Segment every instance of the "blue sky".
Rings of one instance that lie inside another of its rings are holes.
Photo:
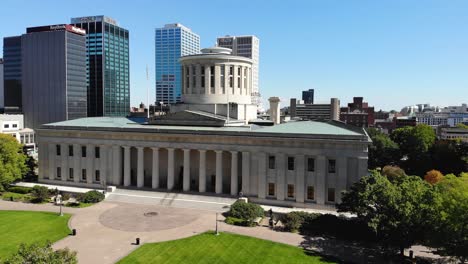
[[[457,105],[468,102],[468,1],[423,1],[399,0],[377,1],[312,0],[296,1],[255,0],[219,1],[198,0],[188,1],[144,1],[140,0],[124,1],[59,1],[45,0],[41,1],[3,0],[0,4],[0,38],[24,33],[26,27],[70,22],[70,18],[78,16],[105,15],[112,17],[130,31],[130,50],[131,102],[133,106],[142,101],[146,102],[146,88],[150,86],[150,100],[154,102],[154,29],[167,23],[180,22],[200,35],[202,47],[212,46],[218,36],[228,35],[255,34],[260,38],[260,91],[265,100],[271,96],[280,96],[287,106],[290,97],[300,97],[303,89],[315,88],[316,101],[323,102],[328,101],[330,97],[339,97],[343,106],[355,96],[362,96],[377,109],[399,109],[403,106],[418,103],[430,103],[436,105]],[[146,81],[146,64],[150,71],[150,82]]]

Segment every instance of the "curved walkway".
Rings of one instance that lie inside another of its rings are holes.
[[[128,203],[105,201],[87,208],[73,208],[63,207],[63,211],[73,215],[69,223],[70,229],[77,229],[77,235],[65,238],[55,243],[53,248],[63,248],[67,247],[78,252],[79,263],[114,263],[125,256],[138,247],[134,243],[137,237],[141,239],[141,243],[158,242],[184,238],[200,233],[215,229],[216,221],[216,213],[202,210],[177,208],[160,205],[143,205]],[[312,240],[298,234],[273,231],[266,227],[248,228],[228,225],[221,221],[223,217],[219,214],[218,229],[222,231],[230,232],[297,246],[305,246],[304,242]],[[39,205],[14,202],[0,201],[0,210],[21,210],[58,212],[59,208],[51,204],[45,204]],[[335,252],[336,248],[324,248],[316,248],[329,256],[339,254],[349,261],[346,255],[354,255],[357,248],[350,248],[345,252]],[[362,262],[358,259],[353,258],[358,262]],[[340,248],[345,245],[341,244]]]

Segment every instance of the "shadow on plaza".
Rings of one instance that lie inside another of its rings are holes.
[[[420,257],[417,257],[413,259],[409,259],[408,257],[402,257],[397,254],[392,254],[380,247],[375,245],[365,244],[357,242],[345,241],[328,237],[317,237],[303,236],[304,241],[301,242],[300,246],[304,248],[305,254],[312,256],[317,256],[322,259],[320,260],[338,263],[378,263],[419,263],[423,264],[436,263],[444,263],[444,260],[438,260]]]

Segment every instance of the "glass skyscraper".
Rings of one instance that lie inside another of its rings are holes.
[[[127,116],[130,110],[129,46],[129,34],[128,30],[118,26],[117,22],[111,18],[104,16],[92,16],[88,17],[71,18],[71,23],[86,30],[87,70],[87,84],[88,116]]]
[[[15,36],[13,37],[6,37],[3,39],[4,71],[4,105],[6,113],[21,113],[22,103],[22,88],[21,81],[22,77],[21,70],[21,36]]]
[[[156,103],[162,102],[165,104],[172,104],[181,102],[182,82],[181,78],[182,78],[181,66],[178,60],[182,56],[200,53],[200,37],[188,28],[178,23],[173,24],[167,24],[162,28],[157,28],[155,31],[155,65],[156,97]]]

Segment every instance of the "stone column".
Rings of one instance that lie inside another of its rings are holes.
[[[95,146],[90,144],[89,143],[86,147],[87,154],[86,157],[87,164],[86,166],[88,175],[92,175],[93,175],[94,171],[94,166],[93,168],[95,157]],[[88,184],[92,184],[93,181],[92,176],[88,177],[87,178],[87,182]]]
[[[233,94],[235,95],[239,94],[238,81],[238,68],[239,68],[238,66],[234,66],[233,69],[234,73],[233,71]]]
[[[124,186],[126,187],[130,186],[131,182],[131,167],[130,153],[131,147],[129,146],[124,146]]]
[[[42,142],[38,144],[38,159],[39,163],[38,170],[38,179],[39,181],[43,179],[44,178],[44,174],[46,174],[46,167],[47,153],[46,143]]]
[[[193,82],[193,78],[194,74],[195,74],[193,65],[190,65],[188,66],[189,70],[189,80],[188,87],[189,85],[188,92],[189,94],[193,94],[194,92],[195,83]]]
[[[73,158],[74,176],[74,181],[75,183],[79,183],[82,175],[82,168],[80,167],[81,151],[81,146],[78,144],[73,144]]]
[[[305,179],[304,181],[305,173],[305,159],[304,155],[297,155],[296,154],[295,159],[296,179],[296,183],[295,181],[296,189],[296,202],[301,203],[303,203],[305,199]]]
[[[201,67],[204,67],[205,69],[205,94],[210,94],[211,92],[210,80],[211,80],[210,76],[211,74],[211,70],[209,65],[205,65]]]
[[[277,200],[284,200],[285,196],[285,181],[286,167],[285,169],[286,163],[286,155],[283,153],[277,153],[276,156],[276,162],[277,174],[276,183],[277,187],[276,196]]]
[[[223,179],[222,170],[222,151],[218,150],[214,152],[216,152],[216,175],[215,190],[216,194],[221,194],[222,192],[222,177]]]
[[[55,164],[56,158],[57,157],[56,152],[56,144],[50,143],[48,144],[49,162],[49,166],[48,177],[51,181],[52,180],[56,179],[56,174],[57,168]]]
[[[340,203],[341,201],[341,192],[346,190],[347,184],[347,158],[345,157],[338,157],[337,160],[337,167],[338,171],[336,179],[336,198],[336,203]]]
[[[326,157],[321,155],[316,157],[316,174],[315,172],[316,178],[315,191],[317,204],[325,204],[326,192],[326,178],[325,180],[326,174]]]
[[[215,66],[215,86],[214,84],[215,90],[215,94],[219,94],[221,93],[220,88],[221,88],[220,85],[221,79],[220,70],[221,70],[219,65],[215,65],[214,68]]]
[[[198,64],[196,66],[196,79],[195,92],[193,93],[197,94],[200,94],[201,92],[201,66],[202,65]]]
[[[142,147],[137,147],[137,186],[138,188],[142,188],[144,185],[144,148]]]
[[[184,154],[183,169],[183,191],[189,191],[190,189],[190,149],[183,149]]]
[[[61,178],[62,181],[67,181],[68,179],[69,170],[68,169],[68,149],[68,145],[62,143],[61,146],[61,169],[62,173]]]
[[[266,153],[262,152],[257,154],[258,156],[258,167],[259,165],[258,172],[258,198],[265,199],[266,195],[266,179],[267,163],[266,165],[267,160]]]
[[[113,159],[112,166],[113,180],[113,184],[118,185],[122,185],[122,181],[121,162],[121,147],[116,145],[112,146]]]
[[[104,145],[100,145],[100,170],[100,180],[99,184],[106,185],[107,183],[107,174],[108,176],[107,167],[107,163],[109,151],[108,146]],[[86,172],[91,176],[86,176],[89,177],[93,177],[93,172]]]
[[[152,150],[153,150],[152,163],[152,188],[155,189],[159,188],[159,148],[155,147],[153,147]]]
[[[174,187],[174,149],[172,148],[168,148],[168,171],[167,184],[167,188],[168,190],[172,190]]]
[[[231,151],[231,194],[232,196],[236,196],[238,193],[238,152],[236,151]]]
[[[242,191],[244,195],[248,195],[250,191],[249,189],[250,183],[250,152],[242,152]]]
[[[200,157],[199,160],[199,192],[203,193],[204,192],[206,191],[206,150],[199,150]]]

